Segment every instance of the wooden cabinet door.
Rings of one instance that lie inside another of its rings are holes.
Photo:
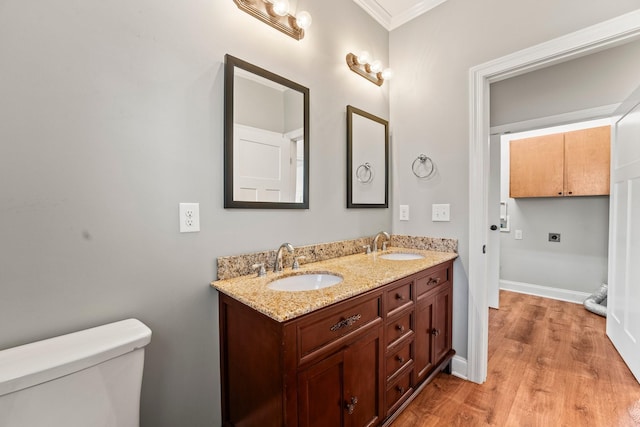
[[[318,363],[298,373],[298,399],[299,427],[312,427],[343,426],[344,400],[344,376],[345,370],[344,357],[345,353],[343,351],[326,358]]]
[[[434,340],[433,344],[434,356],[434,362],[437,363],[447,354],[452,347],[452,284],[448,284],[435,295],[434,312],[434,326],[432,334]]]
[[[563,195],[563,173],[564,149],[563,134],[554,134],[537,137],[514,140],[510,142],[510,197],[514,198],[523,197],[555,197]]]
[[[342,350],[299,372],[298,377],[298,410],[300,427],[325,427],[330,426],[365,427],[377,425],[381,419],[381,375],[382,337],[381,328],[376,328]]]
[[[419,383],[425,378],[434,366],[432,339],[432,335],[435,306],[434,308],[435,299],[432,294],[420,299],[416,307],[415,324],[415,358],[414,356],[415,363],[416,381]]]
[[[610,126],[605,126],[587,129],[564,133],[565,154],[564,165],[565,196],[600,195],[608,195],[610,178]]]
[[[381,359],[383,355],[382,332],[380,327],[360,339],[345,350],[345,361],[344,426],[349,427],[365,427],[378,425],[382,418],[382,390]]]

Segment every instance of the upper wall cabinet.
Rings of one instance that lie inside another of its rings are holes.
[[[587,196],[609,195],[610,157],[610,126],[593,128],[510,141],[510,198],[538,197]]]

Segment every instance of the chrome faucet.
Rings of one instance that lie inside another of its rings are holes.
[[[385,231],[381,231],[374,237],[372,246],[373,246],[372,250],[373,252],[377,252],[378,248],[378,240],[380,236],[384,236],[386,239],[386,241],[390,241],[390,235],[386,232]],[[383,251],[386,247],[386,242],[384,242],[383,245]]]
[[[286,248],[289,253],[293,253],[295,251],[294,250],[293,246],[289,243],[283,243],[278,249],[276,253],[276,256],[274,264],[274,272],[279,272],[283,270],[282,250]]]

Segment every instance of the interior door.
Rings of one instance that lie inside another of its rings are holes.
[[[236,175],[234,179],[234,200],[266,202],[278,202],[290,200],[291,158],[290,160],[291,142],[282,134],[261,129],[240,125],[234,125],[234,170]]]
[[[488,306],[492,308],[499,308],[499,275],[500,253],[500,183],[501,175],[500,171],[501,165],[501,135],[491,135],[490,140],[489,154],[490,162],[489,169],[488,214],[489,224],[487,224],[489,231],[486,250],[487,254],[487,298]]]
[[[612,342],[636,378],[640,383],[640,262],[640,187],[640,86],[628,100],[624,102],[615,117],[617,118],[612,128],[611,149],[611,173],[609,249],[608,301],[606,331]]]

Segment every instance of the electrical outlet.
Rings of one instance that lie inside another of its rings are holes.
[[[188,232],[196,232],[200,231],[199,210],[199,203],[179,203],[179,209],[180,231],[181,233]]]
[[[515,230],[515,240],[522,240],[523,238],[523,234],[522,230]]]
[[[548,241],[551,242],[560,242],[561,240],[561,234],[559,233],[548,233]]]
[[[450,204],[432,204],[432,222],[445,222],[450,221]]]
[[[408,221],[410,217],[409,214],[409,205],[400,205],[399,208],[399,220],[402,221]]]

